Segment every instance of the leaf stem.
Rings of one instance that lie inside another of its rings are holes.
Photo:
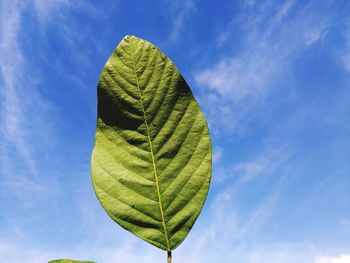
[[[171,251],[167,251],[167,262],[170,263],[172,262],[172,256]]]

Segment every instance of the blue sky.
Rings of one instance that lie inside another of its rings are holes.
[[[98,262],[165,262],[165,253],[130,234],[110,220],[97,201],[90,182],[90,162],[96,118],[96,87],[100,72],[115,47],[124,35],[130,34],[146,39],[161,48],[175,63],[191,87],[209,123],[214,151],[214,165],[211,189],[201,215],[188,237],[174,253],[174,262],[305,263],[350,263],[350,2],[345,0],[313,1],[289,0],[189,1],[139,1],[1,0],[0,7],[0,257],[4,263],[18,262],[39,263],[62,257],[94,260]]]

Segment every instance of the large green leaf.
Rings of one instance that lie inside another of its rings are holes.
[[[80,261],[74,260],[64,259],[61,259],[57,260],[53,260],[47,263],[94,263],[96,262],[90,261]]]
[[[98,199],[110,217],[124,228],[159,248],[169,251],[173,250],[184,240],[200,213],[208,191],[211,175],[211,144],[207,124],[197,103],[189,87],[173,63],[156,47],[147,41],[131,36],[126,36],[119,44],[105,65],[98,82],[98,115],[94,149],[92,156],[92,181]]]

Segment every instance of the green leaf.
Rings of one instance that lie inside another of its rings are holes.
[[[119,44],[105,65],[98,82],[98,115],[94,149],[92,155],[92,181],[98,199],[110,217],[124,228],[146,241],[164,250],[170,251],[174,249],[184,240],[200,213],[208,192],[211,175],[212,155],[210,138],[207,124],[199,107],[188,85],[171,60],[156,47],[147,41],[131,36],[126,36]]]
[[[64,259],[61,259],[57,260],[53,260],[47,263],[94,263],[96,262],[90,261],[80,261],[74,260]]]

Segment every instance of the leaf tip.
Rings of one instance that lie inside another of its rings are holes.
[[[139,38],[133,35],[127,35],[125,36],[124,36],[123,40],[137,39],[139,39]]]
[[[123,41],[127,42],[134,41],[143,43],[146,42],[148,42],[143,39],[138,37],[137,37],[133,35],[127,35],[123,37],[122,42],[125,42]]]

